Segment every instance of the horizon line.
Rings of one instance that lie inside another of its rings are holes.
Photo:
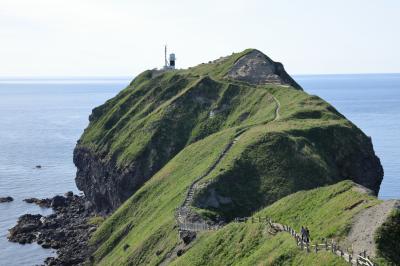
[[[47,80],[74,79],[78,80],[78,79],[101,80],[101,79],[110,80],[122,80],[131,79],[135,77],[134,75],[121,75],[111,76],[107,75],[103,76],[99,75],[69,75],[61,76],[63,75],[37,76],[24,75],[16,76],[0,76],[0,80],[14,80],[18,79],[18,80],[22,79],[29,80],[38,80],[42,79],[42,80],[46,79]],[[364,73],[318,73],[314,74],[314,73],[291,74],[291,76],[328,76],[351,75],[399,75],[400,72],[368,72]]]

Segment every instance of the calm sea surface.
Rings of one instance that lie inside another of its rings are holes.
[[[86,126],[91,109],[112,97],[129,82],[129,80],[109,80],[0,80],[0,196],[14,196],[14,202],[0,204],[0,265],[33,265],[42,263],[44,258],[52,254],[52,251],[43,249],[37,245],[22,245],[10,243],[6,240],[7,229],[12,227],[19,216],[25,213],[36,213],[47,214],[51,211],[21,202],[26,197],[49,197],[71,190],[78,193],[74,182],[75,168],[72,162],[72,152],[76,142]],[[309,93],[318,95],[328,101],[372,138],[376,153],[381,159],[386,174],[379,194],[382,199],[400,198],[400,141],[398,137],[400,133],[400,73],[391,75],[355,75],[299,76],[294,77],[303,87]],[[34,167],[39,164],[44,167],[39,170]]]
[[[368,75],[331,75],[309,76],[296,76],[295,78],[303,87],[308,93],[317,95],[329,102],[340,112],[365,132],[365,134],[372,137],[375,152],[381,160],[384,170],[384,179],[381,186],[379,197],[383,199],[400,199],[400,87],[400,74],[372,74]]]
[[[33,81],[0,81],[0,196],[14,196],[14,202],[0,204],[0,266],[29,265],[41,264],[46,257],[51,255],[52,251],[43,249],[38,244],[26,245],[21,245],[8,242],[6,238],[7,229],[15,225],[17,218],[24,213],[37,213],[46,214],[51,212],[47,209],[43,209],[31,204],[27,204],[21,200],[30,197],[50,197],[71,190],[78,193],[74,183],[75,169],[72,160],[72,152],[77,140],[88,123],[88,117],[92,108],[102,103],[113,96],[126,85],[128,81],[111,80],[98,82],[93,80],[85,81],[71,80]],[[42,169],[35,169],[35,165],[42,165]]]

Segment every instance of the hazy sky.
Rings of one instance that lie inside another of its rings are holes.
[[[163,45],[167,43],[172,51],[176,53],[178,67],[186,67],[249,48],[257,48],[275,60],[283,63],[290,74],[347,73],[365,73],[400,72],[400,0],[334,0],[330,1],[312,0],[292,1],[246,0],[203,0],[199,1],[179,0],[107,0],[0,0],[0,76],[133,76],[146,69],[162,66],[163,62]]]

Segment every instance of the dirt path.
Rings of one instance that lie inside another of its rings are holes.
[[[279,120],[280,116],[280,103],[278,99],[276,97],[272,96],[277,105],[275,112],[275,117],[273,121],[275,121]]]
[[[348,244],[353,246],[353,250],[355,254],[359,254],[365,250],[369,256],[375,257],[376,253],[374,241],[374,236],[375,232],[384,222],[390,213],[396,206],[400,206],[400,200],[389,200],[377,205],[369,208],[363,211],[357,215],[354,219],[354,223],[346,240]]]

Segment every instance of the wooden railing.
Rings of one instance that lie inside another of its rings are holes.
[[[252,223],[259,222],[264,222],[269,225],[270,229],[267,231],[271,234],[275,234],[279,232],[287,232],[291,234],[295,240],[296,244],[299,248],[308,252],[313,252],[317,253],[320,251],[327,251],[331,252],[336,255],[341,257],[348,262],[353,265],[362,266],[374,266],[374,264],[371,260],[367,255],[366,251],[359,254],[354,254],[353,252],[345,251],[343,249],[339,244],[334,242],[333,240],[329,241],[326,239],[320,243],[316,242],[312,244],[303,240],[300,234],[295,231],[292,227],[278,223],[274,222],[268,217],[253,217],[249,218],[245,217],[246,218],[236,218],[234,222],[244,222],[251,221]]]
[[[235,218],[234,221],[236,223],[244,223],[248,222],[255,223],[263,223],[269,227],[268,232],[273,235],[280,232],[286,232],[292,235],[297,245],[301,250],[304,250],[308,253],[313,252],[317,253],[322,251],[329,252],[341,257],[352,265],[363,266],[373,266],[375,265],[367,255],[366,251],[359,254],[353,254],[353,252],[345,251],[343,249],[340,245],[332,240],[328,241],[327,238],[320,243],[316,242],[313,244],[302,240],[301,235],[295,231],[292,227],[278,223],[274,222],[268,217],[243,217],[241,218]],[[179,223],[180,230],[193,231],[193,232],[208,231],[215,231],[221,229],[224,225],[211,225],[204,222],[192,223]]]

